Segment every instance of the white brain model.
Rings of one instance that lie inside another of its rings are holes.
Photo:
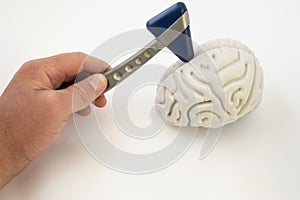
[[[178,62],[165,72],[161,79],[160,84],[157,89],[156,102],[157,108],[161,113],[167,123],[178,126],[189,126],[198,127],[217,128],[233,122],[242,117],[257,107],[261,103],[263,84],[263,73],[258,61],[255,57],[252,51],[248,49],[245,45],[238,42],[225,39],[227,40],[216,40],[205,43],[195,51],[195,56],[189,63]]]

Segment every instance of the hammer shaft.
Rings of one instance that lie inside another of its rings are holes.
[[[160,35],[149,43],[142,49],[129,58],[124,61],[115,67],[103,73],[106,77],[108,81],[108,85],[105,91],[105,93],[121,82],[138,69],[142,66],[152,58],[162,49],[172,43],[175,39],[179,37],[180,34],[188,28],[189,22],[188,11],[186,10],[173,24]],[[74,83],[74,82],[63,83],[59,88],[60,89],[66,88]],[[90,75],[86,72],[84,75],[77,78],[77,81],[80,81]]]
[[[149,43],[141,50],[120,64],[108,71],[104,73],[108,81],[108,85],[105,91],[106,92],[108,91],[125,79],[131,74],[142,66],[152,58],[162,49],[172,43],[182,32],[188,28],[189,22],[188,11],[185,11],[180,18],[179,18],[167,29],[158,37]]]

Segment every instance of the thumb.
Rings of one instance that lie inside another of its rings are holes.
[[[65,89],[68,94],[71,94],[73,103],[72,101],[72,111],[73,113],[81,110],[85,108],[97,98],[104,92],[107,86],[107,81],[105,76],[101,74],[94,74],[83,80],[79,82],[78,82],[71,86]]]

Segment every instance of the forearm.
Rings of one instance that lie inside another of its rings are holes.
[[[12,133],[5,126],[4,116],[0,116],[0,189],[3,187],[13,178],[23,169],[27,166],[29,162],[18,150],[18,145],[14,144]]]

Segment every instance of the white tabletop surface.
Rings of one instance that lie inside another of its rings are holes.
[[[79,141],[73,120],[71,118],[54,145],[32,163],[10,183],[0,191],[0,200],[60,200],[70,199],[75,200],[87,199],[91,200],[136,199],[251,199],[293,200],[300,199],[300,149],[299,118],[300,80],[299,76],[300,68],[300,35],[299,22],[300,16],[298,0],[275,1],[263,0],[242,1],[238,0],[209,0],[205,1],[191,0],[185,2],[190,11],[192,38],[199,43],[216,38],[232,38],[247,44],[256,54],[263,68],[265,80],[263,102],[257,110],[236,123],[224,128],[221,138],[212,152],[203,160],[198,159],[205,136],[200,130],[192,145],[181,159],[172,165],[155,173],[136,175],[121,173],[104,166],[92,158]],[[42,1],[34,0],[21,1],[11,0],[2,0],[0,6],[0,91],[3,91],[15,72],[25,61],[35,58],[48,56],[64,52],[81,51],[90,53],[100,44],[117,34],[135,29],[144,28],[146,20],[176,2],[159,0],[141,1],[61,0]],[[121,147],[126,145],[126,140],[117,141]]]

